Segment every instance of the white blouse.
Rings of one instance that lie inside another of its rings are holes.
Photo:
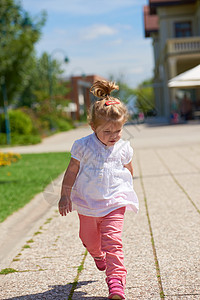
[[[80,161],[80,169],[73,187],[71,195],[72,205],[72,209],[83,215],[97,217],[105,216],[112,211],[118,208],[125,206],[129,209],[137,213],[139,208],[138,198],[133,188],[132,176],[130,171],[123,166],[127,164],[132,160],[133,150],[128,141],[124,141],[121,139],[113,146],[106,146],[96,137],[95,133],[75,141],[71,150],[71,157],[72,157]]]

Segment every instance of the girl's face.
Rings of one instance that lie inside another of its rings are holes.
[[[100,125],[96,128],[92,127],[92,128],[95,133],[97,137],[104,145],[109,146],[114,146],[115,143],[120,139],[122,134],[123,124],[120,122],[115,123],[113,122],[109,122],[109,121],[105,123],[101,125]]]

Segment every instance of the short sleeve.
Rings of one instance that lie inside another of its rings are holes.
[[[71,157],[79,161],[81,161],[81,159],[83,156],[83,142],[82,144],[81,140],[76,140],[72,146],[71,151]]]
[[[127,141],[124,146],[122,150],[123,150],[122,153],[122,164],[125,165],[131,162],[133,155],[133,149],[130,145],[130,142]]]

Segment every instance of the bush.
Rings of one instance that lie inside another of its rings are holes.
[[[12,134],[11,132],[11,145],[27,145],[36,144],[41,142],[41,137],[38,135],[24,135]],[[0,145],[6,145],[6,134],[4,133],[0,133]]]
[[[11,135],[11,144],[14,145],[28,145],[37,144],[41,142],[41,137],[38,135],[18,135],[14,134],[16,135]]]
[[[46,124],[48,124],[48,129],[51,131],[67,131],[73,128],[74,127],[71,121],[65,118],[54,115],[46,115],[42,117],[43,122]]]
[[[57,119],[57,125],[59,130],[62,131],[67,131],[73,128],[74,128],[74,127],[70,121],[62,119]]]
[[[9,113],[10,129],[11,133],[21,134],[24,135],[28,135],[32,133],[33,127],[32,121],[30,117],[26,114],[20,110],[10,110]],[[1,122],[0,126],[3,133],[6,133],[5,122],[5,118],[4,114],[1,118]]]
[[[65,116],[55,111],[55,112],[50,114],[44,113],[46,114],[41,115],[32,109],[23,107],[15,110],[9,110],[10,127],[11,131],[11,145],[25,145],[36,144],[41,142],[41,138],[48,136],[56,132],[63,131],[67,131],[74,128],[72,121]],[[6,137],[5,118],[3,113],[0,117],[0,145],[6,145]]]

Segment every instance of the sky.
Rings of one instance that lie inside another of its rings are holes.
[[[47,14],[47,20],[42,30],[42,34],[40,39],[36,46],[36,52],[39,57],[45,51],[49,53],[51,57],[63,62],[66,55],[69,59],[69,63],[61,63],[65,76],[74,76],[82,74],[90,75],[94,74],[102,76],[108,80],[112,74],[115,80],[120,79],[127,83],[132,88],[134,88],[143,81],[153,76],[153,58],[152,43],[151,38],[144,38],[143,6],[148,4],[148,0],[21,0],[22,8],[29,12],[33,18],[37,18],[44,9]]]

